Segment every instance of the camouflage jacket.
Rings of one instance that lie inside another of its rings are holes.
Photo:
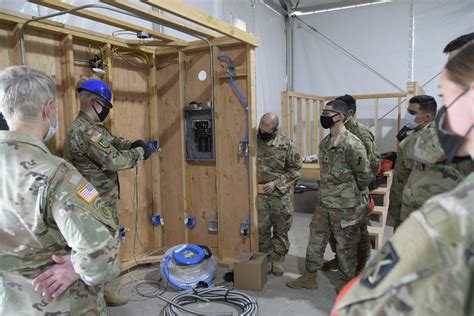
[[[274,181],[277,189],[273,192],[273,195],[280,196],[290,192],[291,185],[300,177],[301,161],[300,156],[297,152],[293,142],[287,137],[278,132],[277,132],[276,136],[267,142],[265,142],[258,138],[257,167],[257,179],[258,183],[262,184]]]
[[[416,210],[422,206],[424,202],[435,195],[449,191],[455,187],[468,175],[474,171],[474,162],[470,158],[460,159],[452,163],[448,162],[444,157],[439,154],[442,149],[438,140],[435,122],[432,122],[419,133],[417,133],[415,139],[407,144],[407,156],[414,161],[414,166],[406,183],[403,192],[403,204],[406,209],[412,211]],[[436,162],[432,162],[432,157],[443,157]]]
[[[453,190],[430,199],[424,204],[422,209],[413,213],[398,229],[390,241],[388,241],[369,263],[359,280],[355,279],[346,293],[339,296],[332,315],[474,315],[474,302],[473,298],[474,278],[473,256],[474,252],[474,209],[472,205],[474,198],[474,174],[471,174]]]
[[[118,233],[110,210],[106,208],[97,191],[71,165],[61,158],[51,155],[44,143],[28,134],[2,131],[0,135],[0,172],[2,176],[0,183],[0,315],[21,315],[68,314],[77,315],[85,313],[98,314],[106,314],[103,295],[99,295],[103,288],[103,283],[117,276],[120,271],[118,255],[119,241]],[[74,269],[82,277],[57,299],[46,299],[34,291],[32,280],[55,263],[51,259],[52,254],[61,255],[70,254]],[[65,250],[67,245],[73,250]]]
[[[372,178],[372,174],[364,145],[355,135],[345,129],[333,138],[329,133],[322,141],[319,146],[319,158],[321,178],[320,183],[320,187],[321,201],[322,205],[328,208],[354,208],[362,203],[362,194],[367,191],[367,188]]]
[[[390,195],[389,210],[401,210],[403,191],[406,183],[414,166],[414,162],[412,158],[407,157],[407,148],[409,143],[415,140],[417,135],[419,131],[414,131],[404,139],[399,145],[396,162],[394,170],[394,176],[392,184],[390,191]],[[393,211],[389,211],[392,213],[398,213]]]
[[[367,157],[369,161],[372,174],[373,177],[375,177],[380,165],[381,156],[376,144],[375,139],[373,135],[368,128],[358,122],[354,120],[351,126],[347,128],[347,129],[361,140],[365,147],[367,153]]]
[[[117,217],[116,210],[116,203],[119,196],[119,181],[117,171],[132,168],[136,166],[139,160],[143,158],[144,150],[140,147],[129,149],[132,142],[119,137],[112,136],[105,127],[92,121],[86,114],[80,112],[67,134],[64,146],[64,155],[65,159],[72,163],[82,175],[95,186],[108,207],[112,209],[115,218]]]

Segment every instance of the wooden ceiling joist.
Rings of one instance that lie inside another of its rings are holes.
[[[259,44],[257,37],[250,33],[241,30],[217,18],[210,16],[203,12],[181,2],[169,0],[141,0],[141,2],[145,3],[169,13],[207,28],[249,44],[255,47]],[[115,2],[117,1],[107,0],[107,2]]]
[[[76,11],[69,13],[71,14],[97,22],[103,23],[112,26],[122,29],[134,32],[146,32],[152,37],[160,40],[167,44],[167,46],[175,45],[178,46],[186,46],[187,42],[183,40],[166,34],[117,19],[106,16],[89,10],[84,9]],[[75,6],[60,1],[54,0],[28,0],[29,2],[50,8],[56,10],[60,11],[64,11],[69,10],[75,8]]]
[[[125,0],[100,0],[101,2],[115,7],[135,14],[147,20],[161,25],[166,26],[185,33],[189,33],[193,34],[210,39],[218,36],[220,34],[217,34],[212,31],[178,21],[174,19],[154,11],[150,8],[146,8],[142,6],[131,3]]]
[[[29,23],[27,28],[31,28],[39,30],[49,31],[55,34],[64,34],[71,35],[79,39],[100,44],[110,44],[119,47],[138,50],[148,53],[155,53],[155,49],[143,47],[139,47],[127,44],[125,40],[116,37],[108,36],[104,34],[67,25],[57,22],[46,20],[41,21],[37,21]],[[20,14],[20,13],[2,9],[0,12],[0,22],[10,24],[22,24],[35,17],[28,15]]]

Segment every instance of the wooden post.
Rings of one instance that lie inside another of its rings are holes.
[[[318,105],[320,101],[318,100],[314,100],[313,105],[313,124],[312,135],[313,154],[317,154],[318,150],[319,140],[319,132],[318,128],[319,122],[319,114]]]
[[[282,91],[284,92],[281,92],[281,117],[282,125],[281,123],[282,133],[285,135],[289,136],[289,121],[288,123],[289,117],[289,113],[288,109],[289,105],[289,99],[288,94],[286,91]]]
[[[319,109],[318,118],[316,122],[317,122],[319,126],[319,130],[318,145],[323,140],[324,136],[324,129],[319,123],[319,117],[321,114],[325,104],[324,105],[324,100],[320,100],[319,103]]]
[[[107,66],[107,72],[104,79],[112,91],[112,105],[113,103],[113,64],[112,47],[110,43],[107,43],[103,48],[104,52],[105,50],[104,56]],[[104,123],[104,126],[113,134],[116,132],[115,127],[113,123],[114,111],[114,109],[111,109],[109,114],[107,118]]]
[[[79,111],[77,102],[76,97],[77,96],[76,91],[74,71],[74,60],[73,43],[73,39],[72,35],[65,35],[62,40],[61,44],[62,48],[62,53],[61,62],[62,66],[63,80],[62,84],[64,88],[65,117],[65,131],[68,131]]]
[[[20,28],[21,28],[23,24],[21,23],[16,23],[12,31],[11,44],[12,48],[10,52],[10,60],[13,66],[14,65],[20,65],[21,63],[21,59],[20,38]]]
[[[186,55],[181,49],[178,54],[179,74],[179,97],[180,103],[179,107],[181,112],[180,115],[180,124],[179,124],[181,131],[185,131],[184,130],[184,108],[186,105]],[[183,192],[184,214],[184,219],[191,215],[191,212],[188,195],[189,194],[188,183],[188,173],[187,162],[185,158],[186,153],[185,144],[185,136],[184,132],[183,132],[181,141],[183,157],[182,156],[183,179]],[[185,241],[189,243],[189,230],[185,228]]]
[[[256,111],[256,58],[255,49],[249,45],[247,45],[247,71],[248,107],[249,141],[249,146],[250,182],[250,190],[249,205],[251,214],[250,243],[251,251],[259,251],[258,230],[258,214],[256,202],[257,196],[257,169],[256,171],[257,163],[257,150],[256,127],[257,120]]]
[[[289,126],[288,124],[289,130],[289,134],[287,135],[290,139],[294,141],[294,97],[289,97]]]
[[[311,129],[311,106],[312,100],[310,99],[306,99],[305,114],[305,149],[304,154],[306,155],[310,155],[311,153],[311,134],[312,136]],[[303,154],[300,155],[303,156]]]
[[[148,82],[149,104],[149,109],[150,135],[150,139],[159,141],[159,112],[158,108],[159,104],[158,95],[157,79],[156,56],[151,54],[152,63],[151,67],[148,71]],[[152,184],[152,197],[153,201],[152,203],[153,215],[161,214],[161,187],[160,156],[157,154],[153,154],[150,158],[151,162]],[[161,225],[155,225],[153,231],[153,249],[162,248],[162,229]]]
[[[302,123],[303,117],[302,113],[303,109],[302,102],[302,98],[297,98],[297,152],[301,155],[303,155],[303,127]]]

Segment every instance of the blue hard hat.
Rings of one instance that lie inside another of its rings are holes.
[[[80,92],[84,90],[92,93],[101,97],[105,100],[107,105],[111,108],[113,107],[112,102],[111,104],[112,94],[111,90],[109,87],[106,83],[100,80],[96,79],[90,79],[81,84],[77,89],[77,92]]]

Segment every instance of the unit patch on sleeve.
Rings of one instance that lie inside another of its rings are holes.
[[[82,187],[79,191],[77,191],[78,196],[80,197],[89,204],[93,202],[95,198],[99,195],[98,191],[96,190],[92,184],[88,183],[86,185]]]
[[[99,132],[98,131],[94,131],[91,136],[90,139],[93,143],[97,143],[102,139],[103,135]]]
[[[364,286],[370,288],[375,288],[390,272],[396,265],[399,261],[399,258],[391,242],[387,241],[380,251],[379,251],[369,263],[362,275],[360,283]]]

